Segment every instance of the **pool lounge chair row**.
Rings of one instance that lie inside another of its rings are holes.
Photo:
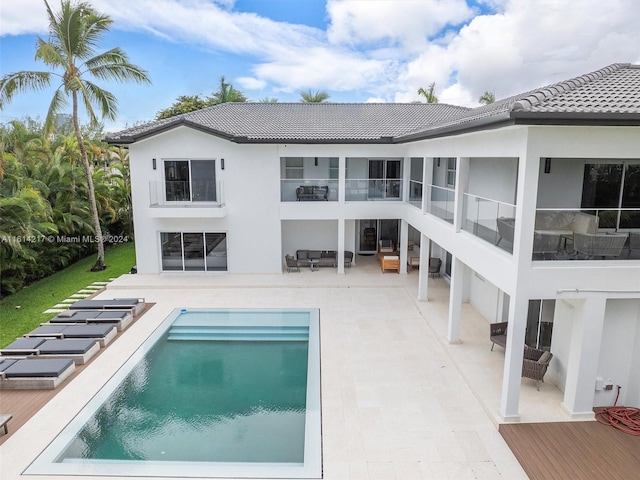
[[[44,324],[0,350],[0,389],[50,389],[55,388],[74,371],[76,364],[80,365],[89,361],[101,348],[106,346],[120,331],[126,328],[136,315],[144,309],[144,299],[115,299],[113,300],[82,300],[72,305],[69,311],[63,312]],[[89,310],[78,309],[83,306]]]

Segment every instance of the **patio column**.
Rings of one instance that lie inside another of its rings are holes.
[[[463,262],[456,257],[452,258],[452,268],[450,289],[449,312],[447,338],[449,342],[453,344],[460,343],[460,327],[462,311],[463,291],[465,271],[466,268]],[[428,267],[420,269],[428,272]],[[421,253],[422,256],[422,248]]]
[[[346,158],[343,156],[338,157],[339,162],[338,169],[338,203],[343,204],[345,203],[346,193]]]
[[[500,410],[500,413],[505,420],[510,420],[515,421],[519,420],[519,404],[524,346],[525,334],[528,311],[528,299],[516,293],[510,297],[506,348],[503,375],[503,379]]]
[[[418,293],[417,298],[421,301],[428,301],[428,285],[429,271],[428,266],[430,247],[430,239],[425,235],[421,233],[419,246],[420,252],[420,267],[418,270]]]
[[[403,219],[402,218],[400,226],[400,243],[399,247],[400,267],[400,274],[407,274],[407,263],[408,241],[408,222]]]
[[[598,369],[606,306],[606,297],[594,297],[571,302],[573,306],[572,327],[566,375],[565,391],[562,406],[574,417],[578,416],[590,418],[594,418],[593,405],[595,390],[595,385]]]
[[[345,241],[345,218],[338,218],[338,239],[337,260],[337,274],[345,274],[344,263]]]

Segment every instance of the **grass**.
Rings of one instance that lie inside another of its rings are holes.
[[[90,272],[91,268],[95,262],[95,255],[91,255],[52,275],[36,282],[15,293],[0,300],[0,348],[4,347],[17,338],[34,329],[54,316],[56,314],[43,314],[45,310],[51,308],[79,290],[97,281],[105,281],[129,272],[135,261],[134,242],[116,245],[106,250],[105,257],[106,269],[100,272]]]

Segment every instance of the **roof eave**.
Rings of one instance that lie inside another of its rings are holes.
[[[500,128],[514,124],[513,120],[506,112],[500,114],[467,122],[450,125],[444,127],[431,129],[407,135],[399,136],[394,139],[394,143],[405,143],[422,140],[457,135],[472,132]]]
[[[627,113],[613,112],[543,112],[515,111],[510,113],[516,124],[543,125],[565,125],[588,126],[640,126],[640,112]]]
[[[144,139],[157,135],[182,126],[187,127],[223,138],[230,141],[240,143],[240,140],[244,137],[237,137],[213,128],[208,127],[186,119],[182,118],[177,120],[148,130],[137,135],[126,136],[117,138],[113,138],[105,137],[104,142],[111,144],[131,144]]]

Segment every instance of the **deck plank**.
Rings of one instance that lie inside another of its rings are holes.
[[[640,467],[640,437],[626,434],[612,427],[594,421],[576,422],[518,424],[504,424],[499,426],[499,431],[531,480],[592,480],[637,478]]]

